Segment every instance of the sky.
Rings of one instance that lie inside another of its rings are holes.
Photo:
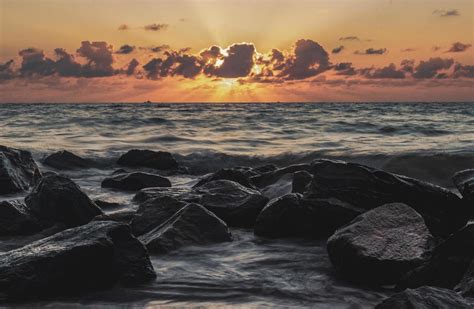
[[[325,102],[352,101],[361,102],[384,101],[474,101],[474,1],[466,0],[0,0],[0,102],[193,102]]]

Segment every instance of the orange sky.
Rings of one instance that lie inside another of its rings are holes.
[[[474,41],[473,0],[405,0],[165,0],[0,0],[0,102],[140,102],[145,100],[175,102],[272,101],[474,101],[474,57],[472,45]],[[210,46],[219,46],[211,56]]]

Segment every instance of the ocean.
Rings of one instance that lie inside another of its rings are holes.
[[[474,167],[474,103],[349,103],[201,104],[110,104],[0,104],[0,144],[30,151],[39,163],[49,153],[65,149],[87,158],[92,158],[104,164],[104,168],[65,172],[91,197],[122,203],[126,209],[138,207],[131,200],[134,195],[100,188],[100,182],[115,169],[114,163],[120,155],[133,148],[169,151],[174,154],[179,163],[189,168],[191,175],[177,175],[169,177],[174,186],[191,186],[199,176],[223,167],[242,166],[257,166],[268,163],[283,166],[310,161],[317,158],[330,158],[356,162],[429,181],[454,190],[451,177],[455,171]],[[232,229],[235,240],[231,243],[200,247],[187,247],[164,256],[151,256],[152,262],[158,276],[154,282],[130,289],[118,288],[51,302],[33,303],[53,306],[90,305],[95,307],[121,304],[139,306],[167,305],[174,306],[196,305],[211,306],[231,305],[248,306],[316,306],[320,308],[364,308],[372,306],[393,292],[388,288],[375,289],[358,287],[341,279],[334,273],[326,253],[324,241],[290,239],[270,240],[254,236],[251,230]],[[0,242],[0,250],[8,250],[14,241],[7,243]],[[23,198],[19,195],[3,197],[3,199]],[[49,169],[40,164],[43,171]]]

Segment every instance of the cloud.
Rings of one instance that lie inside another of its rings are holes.
[[[160,24],[152,23],[154,24],[145,25],[144,28],[147,31],[156,31],[165,30],[170,25],[166,24]]]
[[[251,70],[254,65],[254,55],[256,50],[254,45],[250,43],[237,43],[230,46],[226,49],[224,51],[222,59],[222,63],[219,65],[214,65],[212,69],[207,71],[213,75],[219,77],[227,78],[231,78],[244,77],[250,74]]]
[[[454,63],[453,59],[445,59],[437,57],[438,58],[431,58],[426,61],[422,61],[414,68],[413,77],[419,79],[423,79],[436,77],[436,76],[440,70],[446,70],[450,68]]]
[[[130,27],[126,24],[121,24],[118,28],[119,31],[125,31],[130,29]]]
[[[99,42],[95,42],[83,41],[80,48],[76,50],[78,54],[88,60],[87,64],[84,65],[82,69],[83,71],[83,76],[90,77],[110,76],[114,74],[114,70],[112,66],[114,60],[113,55],[113,50],[112,46],[103,41]]]
[[[395,64],[392,63],[388,65],[388,66],[372,70],[368,70],[364,72],[364,76],[368,78],[379,79],[401,79],[405,78],[405,74],[402,70],[398,70],[395,65]]]
[[[170,49],[170,46],[165,44],[160,45],[147,47],[139,47],[140,50],[145,50],[156,53],[159,53]]]
[[[342,41],[360,41],[359,37],[355,36],[347,36],[345,37],[340,37],[339,40]]]
[[[9,80],[14,78],[15,76],[13,69],[14,60],[10,60],[4,63],[0,63],[0,81],[5,80]]]
[[[55,63],[55,70],[59,76],[70,77],[78,77],[82,75],[82,67],[79,63],[74,60],[74,56],[66,52],[66,50],[61,48],[57,48],[54,50],[58,59]]]
[[[449,17],[460,16],[460,14],[458,10],[456,9],[450,9],[448,10],[437,10],[433,11],[433,14],[438,16],[441,17]]]
[[[320,74],[330,68],[329,56],[322,46],[311,40],[307,40],[301,39],[296,42],[294,50],[294,54],[287,58],[284,67],[278,76],[291,80],[303,79]]]
[[[199,74],[202,70],[202,65],[199,58],[193,55],[184,54],[180,51],[165,51],[165,58],[155,58],[151,60],[143,66],[147,78],[152,79],[158,79],[162,77],[174,76],[178,75],[187,78],[193,78]]]
[[[351,62],[344,62],[334,65],[333,69],[338,73],[335,74],[339,75],[352,76],[357,74],[357,73]]]
[[[381,55],[387,53],[387,49],[385,48],[373,49],[375,48],[369,48],[364,51],[355,51],[354,54],[361,55]]]
[[[460,42],[457,42],[453,43],[449,50],[446,52],[463,52],[470,48],[473,45],[469,44],[465,44]]]
[[[474,65],[463,65],[459,63],[456,63],[454,67],[454,71],[453,76],[455,78],[474,78]]]
[[[43,51],[39,49],[33,48],[28,48],[20,51],[19,54],[22,58],[22,63],[20,69],[20,74],[23,76],[34,76],[32,75],[46,76],[51,75],[55,73],[54,68],[55,63],[52,59],[46,58]]]
[[[126,44],[124,45],[123,45],[114,53],[119,54],[128,54],[132,53],[135,49],[135,46],[131,46],[131,45]]]
[[[402,49],[401,52],[412,52],[417,50],[414,48],[404,48],[406,49]]]
[[[401,64],[401,70],[405,71],[406,72],[412,73],[414,71],[415,61],[411,59],[404,59],[406,60],[402,60],[400,66]]]
[[[125,74],[128,75],[133,75],[135,73],[135,69],[138,67],[139,63],[135,58],[133,59],[132,59],[128,65],[126,71],[125,69]]]
[[[337,54],[341,52],[344,48],[344,46],[342,45],[338,47],[337,47],[333,49],[332,48],[332,53],[335,54]]]
[[[432,47],[432,50],[435,51],[435,52],[440,50],[441,48],[441,46],[438,46],[436,45]]]

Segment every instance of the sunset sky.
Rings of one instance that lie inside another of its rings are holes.
[[[474,101],[474,0],[201,0],[0,0],[0,102],[142,102],[148,100],[159,102],[292,101]]]

